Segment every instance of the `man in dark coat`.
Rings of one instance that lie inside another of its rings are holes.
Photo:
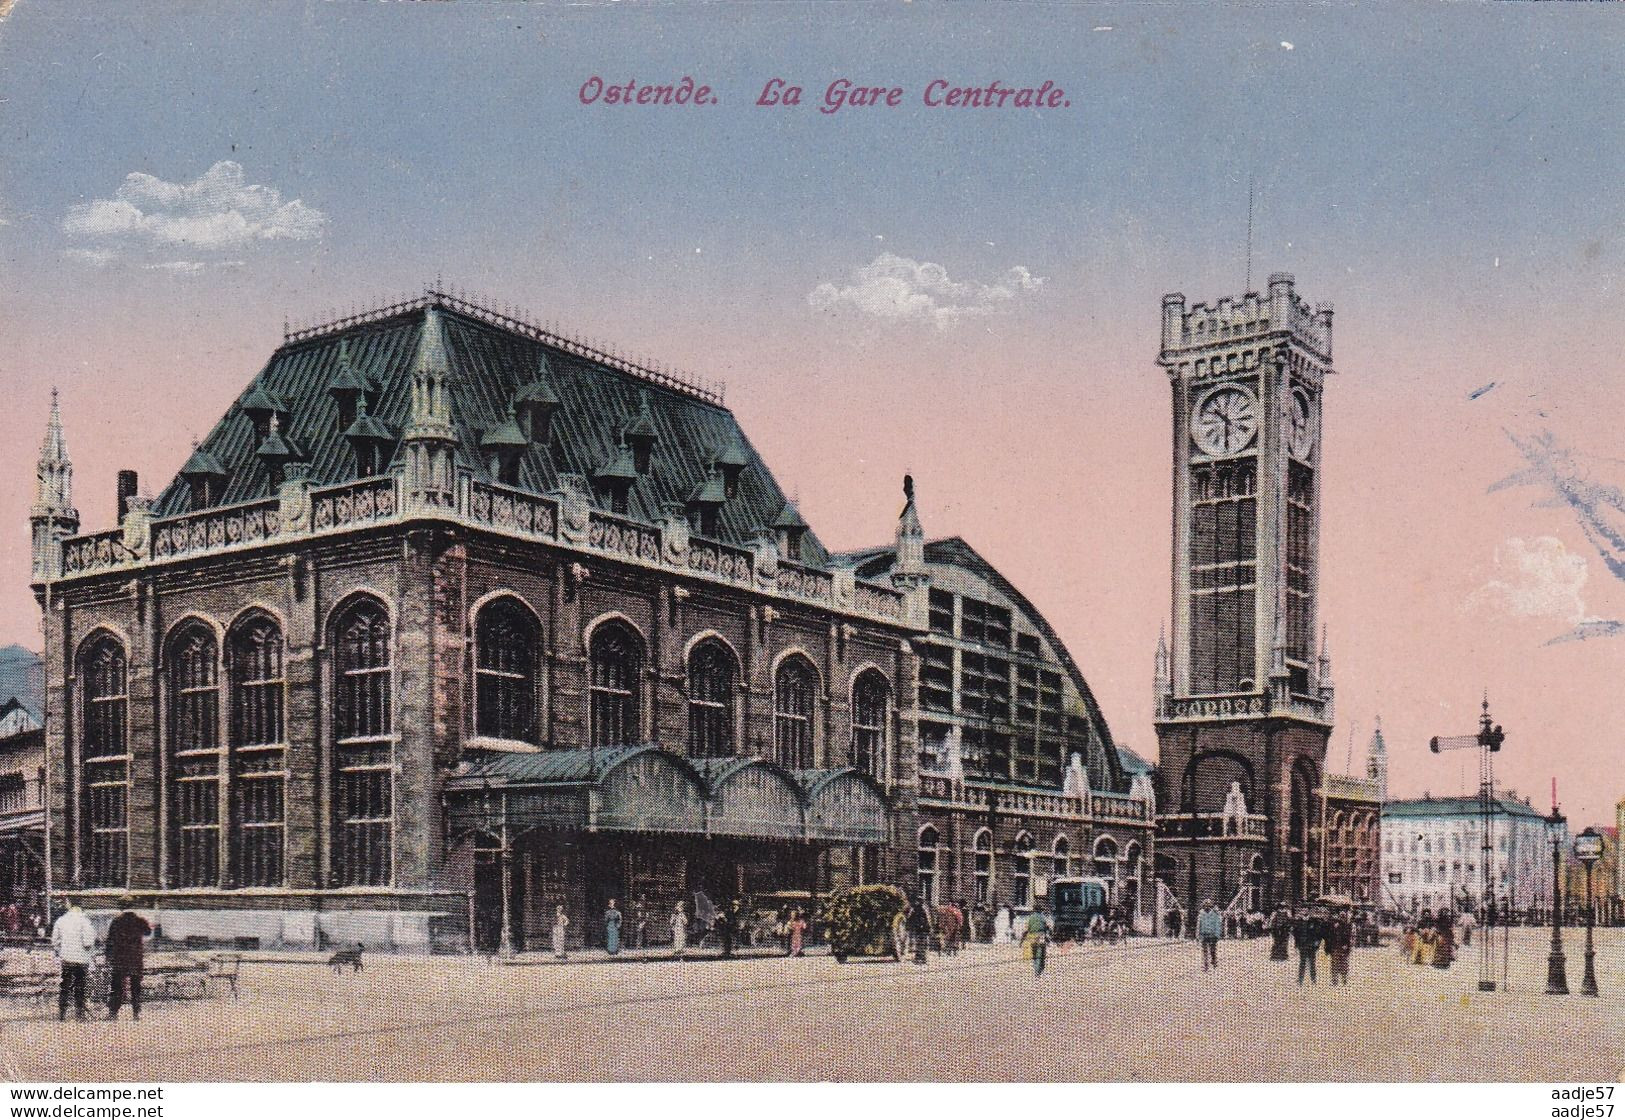
[[[927,952],[931,931],[931,918],[928,905],[924,900],[917,897],[911,900],[906,919],[906,928],[913,946],[914,963],[927,964]]]
[[[1300,911],[1292,930],[1293,940],[1299,954],[1298,983],[1303,984],[1306,974],[1311,983],[1318,983],[1316,971],[1316,959],[1323,937],[1323,930],[1320,922],[1311,910],[1305,909]]]
[[[129,987],[129,1000],[135,1020],[140,1020],[141,986],[144,969],[144,939],[152,933],[151,925],[133,910],[134,900],[127,896],[121,900],[122,911],[110,924],[106,939],[106,958],[111,980],[108,1019],[116,1019],[123,1002],[126,982]]]
[[[1284,906],[1276,909],[1270,921],[1271,946],[1269,960],[1284,961],[1288,960],[1288,949],[1293,927],[1292,916]]]
[[[1350,958],[1354,939],[1353,923],[1346,911],[1338,911],[1331,919],[1325,930],[1325,940],[1331,966],[1331,983],[1347,985]]]

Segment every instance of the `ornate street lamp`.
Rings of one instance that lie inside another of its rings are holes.
[[[1592,869],[1603,853],[1603,836],[1592,827],[1588,827],[1574,839],[1574,856],[1584,865],[1586,876],[1586,898],[1587,902],[1586,929],[1585,970],[1581,995],[1598,996],[1599,992],[1595,973],[1593,936],[1595,908],[1592,890]]]
[[[1562,835],[1560,830],[1565,823],[1565,819],[1554,802],[1551,814],[1545,819],[1548,826],[1552,850],[1553,872],[1552,888],[1553,892],[1552,920],[1552,937],[1548,963],[1547,994],[1569,994],[1566,977],[1566,960],[1561,940],[1561,851]]]

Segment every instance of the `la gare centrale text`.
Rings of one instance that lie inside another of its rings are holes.
[[[1071,104],[1064,89],[1047,79],[1037,86],[1013,86],[997,80],[981,85],[962,85],[940,78],[927,83],[914,100],[928,108],[1047,109],[1068,108]],[[903,86],[866,85],[843,77],[830,82],[816,101],[807,98],[805,88],[779,77],[767,80],[753,104],[758,107],[791,107],[816,104],[819,112],[829,115],[851,109],[901,108],[909,94]],[[608,82],[594,74],[582,84],[577,94],[582,105],[635,106],[709,106],[721,103],[717,90],[686,75],[674,83],[645,83],[635,80]]]

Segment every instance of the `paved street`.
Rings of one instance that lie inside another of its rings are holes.
[[[826,956],[727,962],[497,965],[464,959],[370,958],[363,974],[337,976],[316,965],[245,965],[241,1000],[150,1004],[141,1023],[62,1023],[25,1008],[8,1008],[3,1030],[5,1076],[29,1081],[342,1080],[1461,1080],[1617,1080],[1625,1062],[1625,935],[1605,930],[1598,958],[1603,1000],[1544,996],[1546,939],[1537,931],[1517,931],[1512,952],[1513,993],[1479,996],[1474,958],[1466,955],[1450,972],[1410,966],[1391,948],[1358,952],[1349,989],[1298,989],[1293,965],[1268,962],[1266,942],[1223,943],[1221,972],[1204,976],[1194,946],[1144,942],[1055,953],[1049,974],[1037,981],[1013,949],[979,948],[926,966],[879,961],[838,964]],[[1578,990],[1582,962],[1570,930],[1570,982]]]

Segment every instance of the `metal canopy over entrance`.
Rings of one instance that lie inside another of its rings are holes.
[[[790,772],[760,758],[732,758],[691,761],[655,745],[517,753],[492,751],[470,752],[445,786],[451,835],[480,831],[513,834],[535,828],[713,836],[857,845],[885,843],[888,837],[885,794],[870,777],[852,768]]]

